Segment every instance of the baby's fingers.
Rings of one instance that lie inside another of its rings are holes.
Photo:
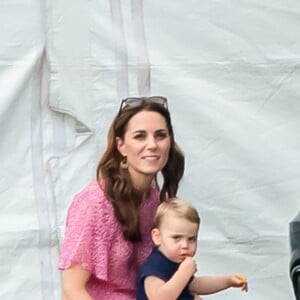
[[[248,284],[247,280],[245,276],[239,276],[241,287],[242,291],[243,291],[247,292],[248,290]]]
[[[248,282],[244,283],[242,287],[242,291],[248,292],[248,283],[246,283]]]

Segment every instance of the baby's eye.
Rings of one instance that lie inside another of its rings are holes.
[[[197,241],[197,237],[191,237],[190,236],[189,241],[193,242]]]
[[[176,241],[180,240],[181,236],[173,236],[173,239]]]

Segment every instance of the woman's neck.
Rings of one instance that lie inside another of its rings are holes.
[[[134,188],[138,191],[143,194],[143,198],[148,195],[150,190],[153,183],[154,176],[152,175],[147,175],[130,172],[130,174],[133,184]]]

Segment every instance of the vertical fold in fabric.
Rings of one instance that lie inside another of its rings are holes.
[[[53,299],[53,286],[50,274],[52,274],[51,251],[51,230],[49,208],[47,196],[47,191],[45,179],[43,152],[43,141],[42,118],[42,109],[41,105],[42,99],[43,82],[45,59],[45,51],[42,51],[40,57],[37,57],[36,69],[34,73],[33,81],[33,87],[31,107],[31,134],[32,156],[32,171],[34,190],[34,194],[36,202],[38,222],[39,226],[39,243],[40,265],[42,299],[44,300]]]
[[[151,92],[151,72],[147,48],[145,33],[144,23],[143,4],[143,0],[133,0],[131,1],[133,28],[134,36],[137,53],[138,60],[137,65],[137,84],[138,92],[139,96],[149,96]]]
[[[116,71],[117,98],[117,99],[121,99],[128,95],[129,91],[128,82],[128,64],[127,49],[124,31],[122,16],[121,5],[120,0],[111,0],[110,3],[111,16],[112,26],[112,33],[114,41],[114,48]]]

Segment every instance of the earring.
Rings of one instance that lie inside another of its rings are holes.
[[[126,156],[124,157],[123,158],[120,162],[120,168],[125,169],[129,168],[128,167],[127,157]]]

